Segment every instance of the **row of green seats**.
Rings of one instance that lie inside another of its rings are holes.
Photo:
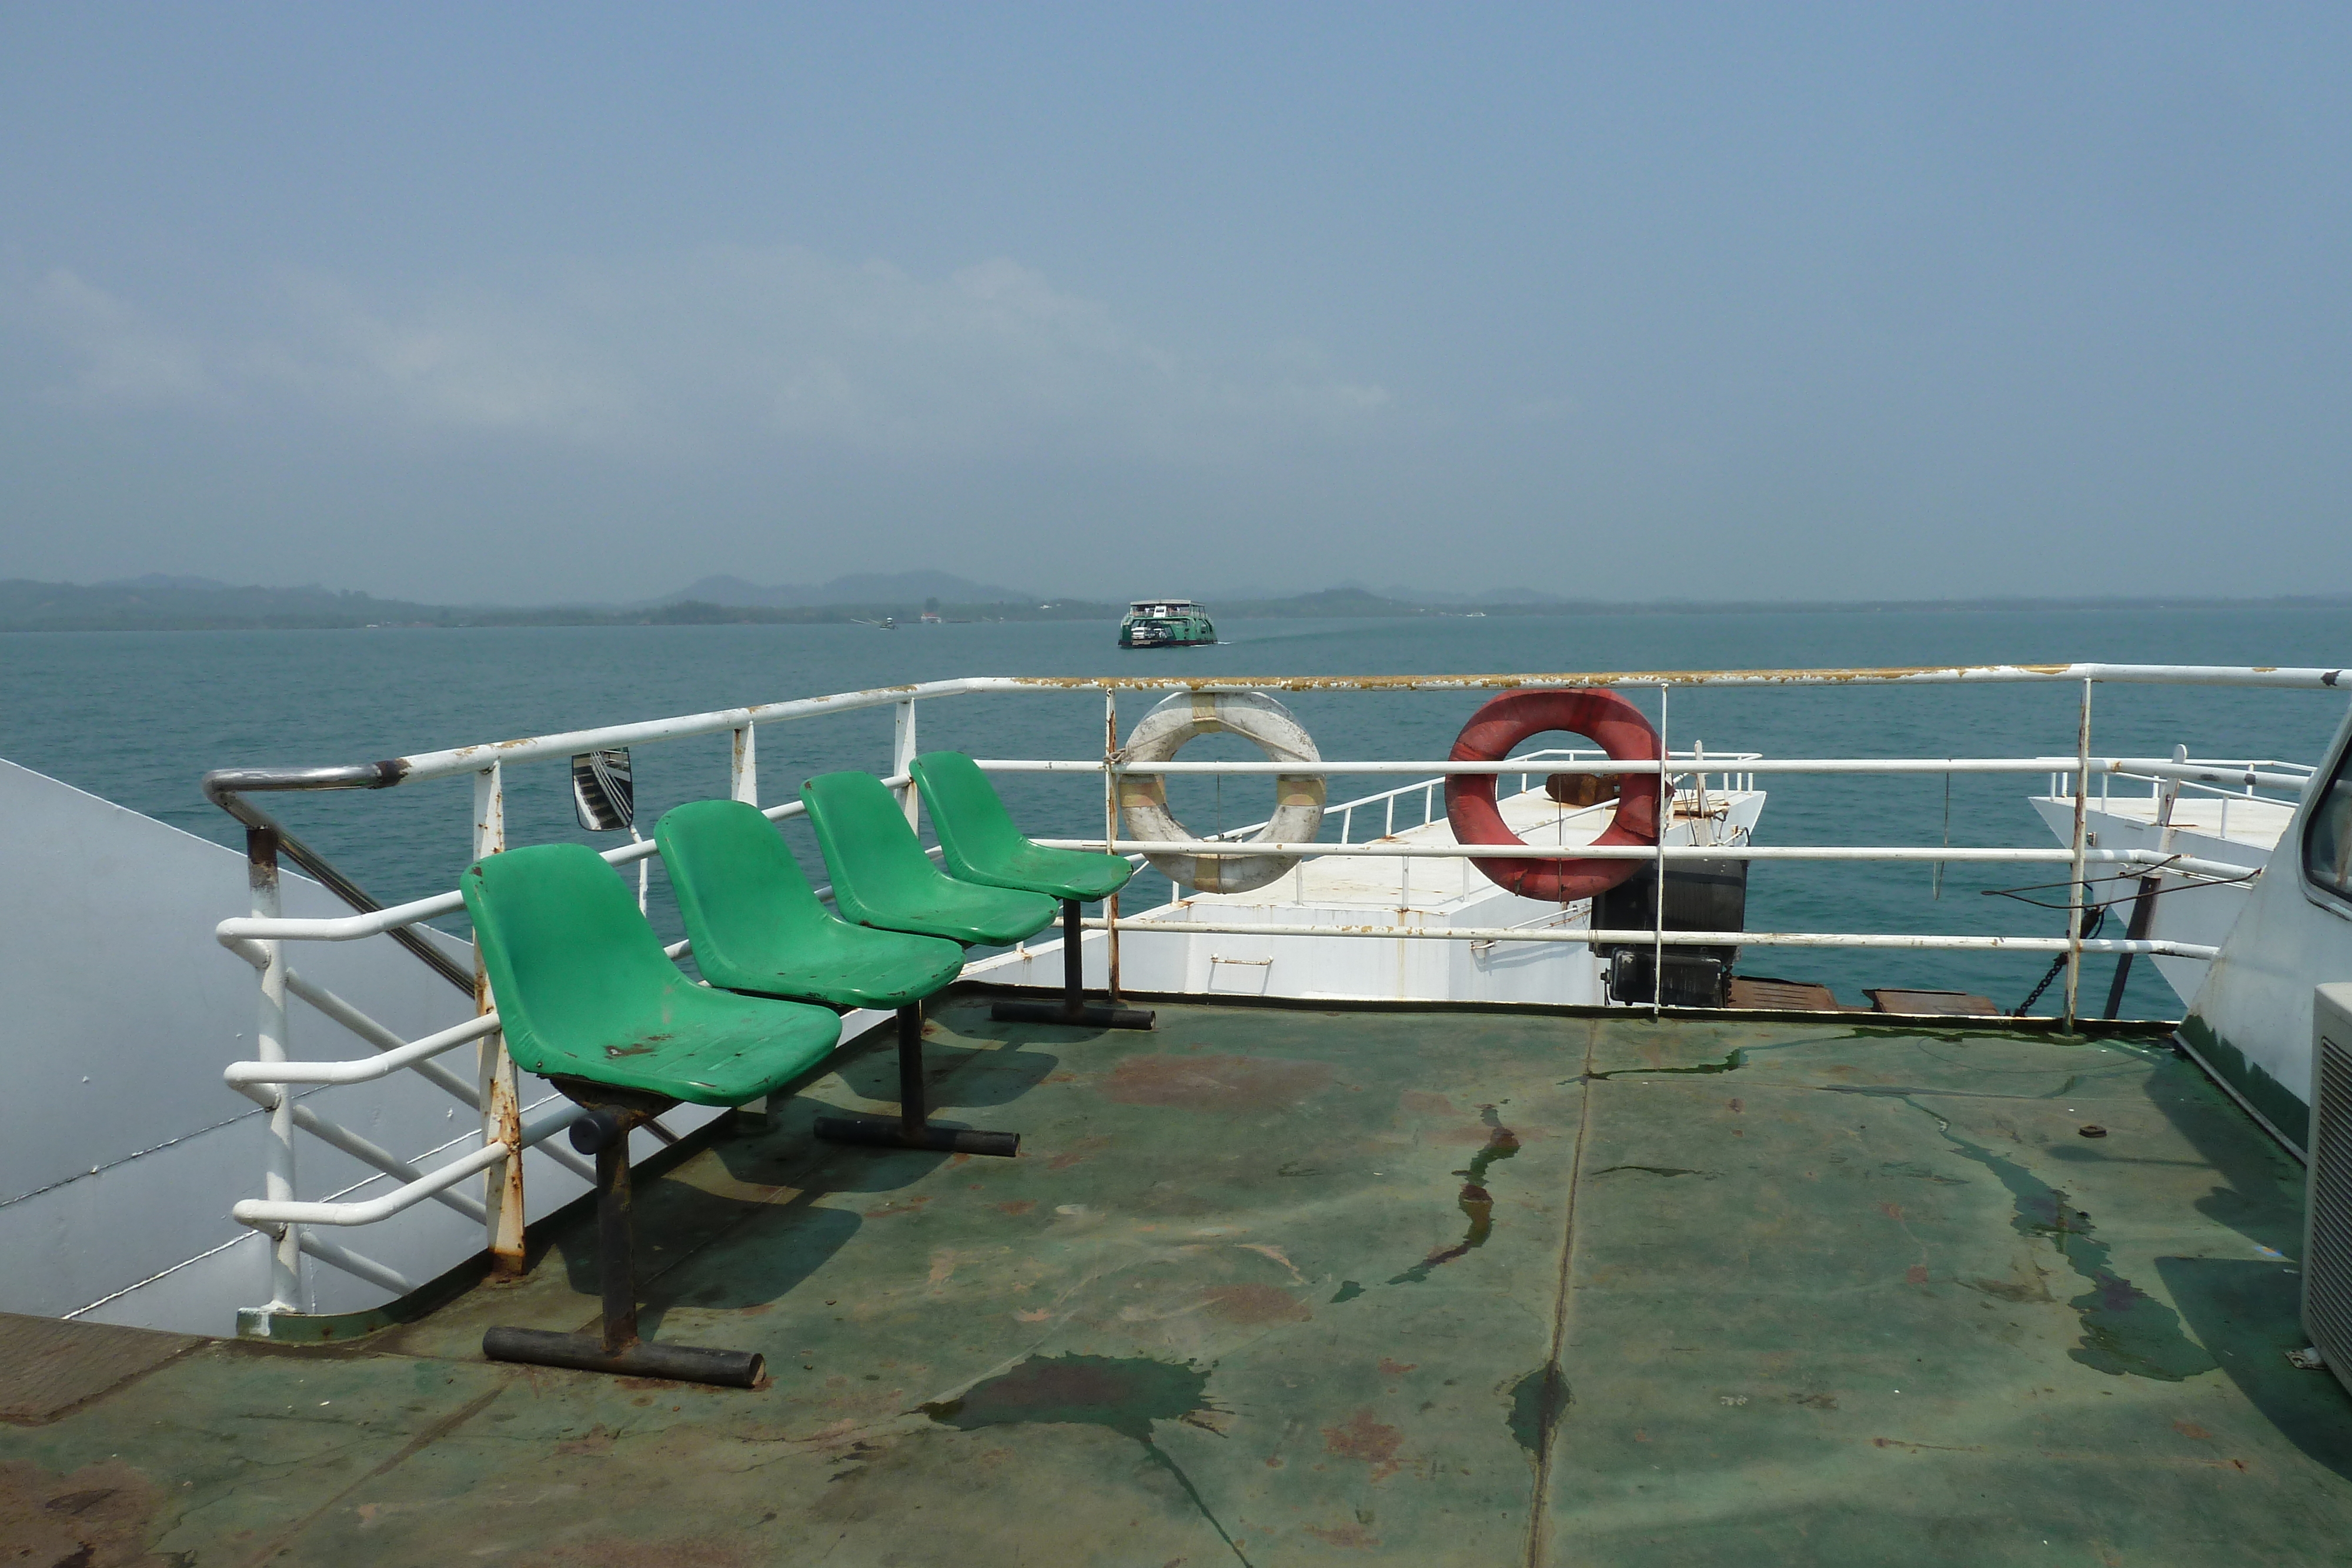
[[[809,779],[801,792],[833,880],[838,915],[824,906],[774,827],[756,808],[732,800],[693,802],[665,814],[655,831],[706,987],[692,984],[674,967],[622,880],[589,848],[563,843],[519,849],[477,862],[461,883],[510,1054],[588,1110],[572,1130],[574,1145],[598,1157],[605,1312],[600,1337],[500,1328],[485,1334],[485,1353],[504,1359],[734,1383],[757,1382],[740,1354],[639,1343],[627,1222],[627,1132],[678,1102],[736,1106],[798,1080],[838,1043],[838,1009],[888,1007],[898,1010],[899,1118],[821,1118],[818,1134],[837,1141],[1012,1155],[1018,1135],[929,1125],[920,1059],[921,1002],[961,973],[964,945],[1016,943],[1051,924],[1059,902],[1066,925],[1066,997],[1048,1020],[1150,1027],[1150,1014],[1085,1007],[1078,992],[1078,904],[1118,890],[1132,870],[1119,856],[1045,848],[1023,836],[971,758],[944,751],[917,758],[912,773],[939,832],[950,875],[930,862],[899,801],[872,775],[845,771]]]

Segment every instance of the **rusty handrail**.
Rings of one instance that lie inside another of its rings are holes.
[[[385,788],[400,780],[399,764],[390,761],[352,767],[302,769],[217,769],[205,775],[201,788],[206,799],[254,832],[274,833],[279,852],[359,914],[372,914],[386,907],[325,857],[243,796],[247,791],[295,791]],[[384,933],[469,998],[476,988],[473,975],[409,926],[396,926]]]

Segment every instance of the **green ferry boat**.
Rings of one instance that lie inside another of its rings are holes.
[[[1213,644],[1217,640],[1216,632],[1205,609],[1188,600],[1161,599],[1133,601],[1119,628],[1118,645],[1123,648],[1178,647]]]

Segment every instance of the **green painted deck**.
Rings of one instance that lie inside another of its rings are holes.
[[[2330,1376],[2293,1370],[2301,1172],[2193,1069],[2159,1046],[1817,1020],[1702,1022],[1487,1013],[1167,1008],[1149,1035],[992,1024],[970,1002],[944,1009],[930,1042],[942,1119],[1024,1132],[1017,1161],[830,1148],[805,1138],[814,1099],[873,1107],[895,1082],[887,1049],[863,1054],[757,1131],[732,1133],[639,1192],[648,1331],[665,1339],[766,1351],[773,1385],[731,1392],[481,1362],[478,1333],[496,1322],[575,1330],[594,1319],[593,1241],[565,1236],[518,1282],[480,1288],[423,1322],[331,1350],[205,1343],[41,1425],[0,1426],[0,1563],[224,1564],[1129,1564],[2301,1563],[2352,1557],[2352,1406]]]

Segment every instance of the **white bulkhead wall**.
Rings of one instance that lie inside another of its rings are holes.
[[[2352,741],[2352,715],[2347,715],[2294,815],[2192,1000],[2180,1034],[2185,1046],[2285,1141],[2299,1150],[2306,1144],[2315,992],[2318,986],[2352,980],[2352,912],[2310,888],[2303,873],[2305,828]]]
[[[223,1083],[226,1064],[254,1055],[257,973],[214,938],[217,922],[249,911],[246,856],[26,768],[0,760],[0,883],[10,891],[0,920],[0,1311],[216,1334],[235,1333],[236,1310],[267,1298],[262,1238],[230,1217],[235,1201],[261,1195],[266,1112]],[[410,1040],[471,1017],[471,999],[383,936],[349,943],[289,943],[292,967]],[[441,1090],[404,1071],[378,1082],[306,1092],[303,1103],[416,1165],[436,1166],[478,1143],[478,1118]],[[480,1223],[429,1201],[381,1225],[329,1232],[331,1239],[422,1282],[481,1249]],[[390,1180],[306,1134],[298,1134],[298,1197],[322,1199],[377,1176],[354,1197],[382,1193]],[[295,1000],[289,1045],[296,1059],[363,1059],[371,1047]],[[315,1311],[350,1311],[383,1302],[390,1292],[306,1258]],[[530,1215],[540,1216],[586,1189],[580,1178],[534,1151],[525,1167]],[[308,918],[350,913],[323,888],[289,872],[284,878],[284,913]],[[436,932],[432,938],[470,968],[470,945]],[[551,1092],[543,1082],[525,1080],[526,1102]]]

